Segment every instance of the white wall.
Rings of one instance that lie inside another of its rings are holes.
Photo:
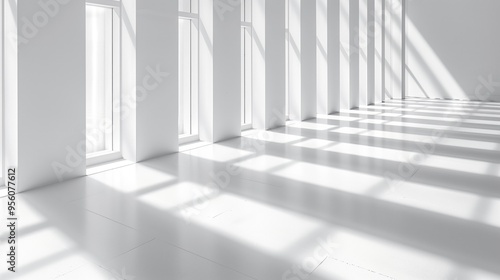
[[[137,15],[136,0],[122,0],[121,15],[121,30],[122,34],[121,43],[122,58],[121,65],[122,69],[121,74],[121,113],[121,151],[124,158],[131,161],[137,161],[137,129],[136,125],[137,119],[136,104],[137,60],[136,45],[137,47]]]
[[[403,70],[403,58],[404,34],[402,30],[404,24],[402,15],[403,15],[404,4],[405,0],[385,0],[385,28],[384,32],[385,36],[385,63],[384,68],[385,74],[385,86],[384,90],[386,99],[402,99],[404,95],[403,88],[404,81]]]
[[[240,103],[241,99],[240,52],[241,4],[240,0],[225,1],[207,0],[201,0],[199,8],[200,23],[199,76],[199,98],[200,104],[199,131],[201,141],[216,142],[241,135],[241,108]]]
[[[373,13],[371,19],[372,21],[369,25],[369,37],[371,41],[371,46],[373,49],[373,73],[373,83],[370,83],[370,88],[373,84],[373,89],[372,96],[374,105],[383,101],[385,83],[384,82],[384,42],[383,19],[383,13],[385,6],[385,0],[373,0]],[[372,12],[368,13],[371,14]]]
[[[406,14],[403,18],[404,0],[366,0],[362,1],[338,0],[290,0],[290,117],[296,121],[315,117],[316,111],[328,113],[381,101],[385,98],[402,98],[406,85],[407,95],[434,98],[479,99],[489,93],[488,100],[500,100],[496,81],[500,79],[500,37],[494,34],[496,26],[500,26],[500,2],[493,0],[429,0],[407,1]],[[5,1],[5,133],[5,165],[19,167],[21,191],[85,174],[85,0],[52,0],[48,11],[34,1]],[[177,128],[177,40],[178,34],[177,1],[122,0],[122,92],[125,103],[121,108],[129,112],[122,120],[122,150],[126,160],[139,161],[177,151],[178,143]],[[200,136],[202,140],[214,142],[240,135],[240,1],[224,0],[225,6],[214,0],[201,0],[200,6]],[[255,0],[254,7],[254,97],[254,128],[267,129],[283,124],[284,92],[284,1]],[[53,166],[60,164],[65,168],[62,178]],[[403,70],[405,53],[407,72]],[[406,24],[407,36],[402,35]]]
[[[42,7],[38,1],[18,1],[17,5],[10,0],[5,15],[17,11],[18,29],[14,18],[10,14],[7,18],[6,32],[9,38],[6,42],[6,55],[8,59],[5,66],[7,71],[6,90],[7,124],[7,132],[11,133],[6,140],[6,166],[18,167],[18,189],[22,191],[57,182],[59,178],[53,168],[55,162],[66,166],[65,179],[85,175],[85,159],[78,150],[85,151],[85,11],[85,2],[81,0],[65,1],[51,1],[51,6]],[[17,123],[17,127],[12,127],[11,123]],[[17,68],[17,78],[14,72]],[[15,43],[16,38],[20,44]]]
[[[284,0],[276,0],[272,1],[262,0],[253,0],[252,5],[252,17],[253,35],[252,54],[253,58],[252,69],[253,111],[252,120],[253,124],[253,128],[262,129],[269,129],[284,125],[286,117],[285,116],[285,46],[283,43],[285,40],[285,4]]]
[[[341,56],[340,45],[340,4],[339,0],[317,0],[316,19],[317,47],[316,51],[317,61],[317,114],[331,114],[339,111],[340,105],[340,60]]]
[[[317,83],[316,76],[316,44],[316,1],[304,0],[290,0],[289,5],[289,20],[290,42],[289,67],[289,102],[290,106],[289,111],[289,119],[300,121],[315,117],[317,108],[316,95],[316,87]]]
[[[350,109],[351,107],[350,94],[351,90],[350,79],[350,55],[352,47],[350,43],[350,0],[339,0],[339,30],[340,52],[340,96],[339,109],[342,110]]]
[[[359,0],[359,33],[358,31],[359,45],[358,49],[359,55],[359,105],[364,106],[368,105],[368,78],[369,72],[368,41],[368,0]]]
[[[133,161],[140,161],[178,151],[177,111],[178,107],[178,45],[177,41],[178,33],[178,1],[134,0],[122,0],[122,11],[122,105],[121,123],[122,151],[124,158]]]
[[[4,101],[4,121],[3,125],[4,133],[4,164],[3,169],[17,166],[18,162],[18,114],[18,101],[17,97],[18,93],[17,83],[18,75],[17,54],[18,50],[17,41],[17,11],[17,3],[9,1],[5,1],[4,4],[3,16],[4,16],[4,71],[3,81]],[[7,182],[6,177],[4,175],[4,182]]]
[[[340,0],[327,0],[327,41],[327,45],[328,83],[328,89],[327,93],[328,97],[326,109],[326,113],[332,113],[339,112],[340,108],[341,80],[341,59],[342,55],[341,51],[340,32]]]
[[[329,94],[329,85],[328,58],[334,54],[328,54],[328,32],[330,28],[328,24],[328,6],[329,2],[326,0],[316,0],[316,31],[317,35],[316,46],[316,54],[317,60],[316,64],[317,78],[317,113],[322,114],[329,114],[333,106],[329,105],[332,98]]]
[[[500,101],[500,92],[497,86],[488,86],[490,78],[495,83],[500,80],[500,37],[497,30],[500,25],[500,1],[494,0],[420,0],[407,2],[407,69],[406,74],[408,82],[408,96],[432,98],[439,98],[473,100],[479,100],[483,98],[490,101]]]
[[[360,5],[359,1],[349,1],[349,44],[350,48],[349,55],[349,79],[350,83],[349,98],[349,109],[359,107],[360,79],[360,40],[359,31],[360,26],[359,17]]]
[[[5,31],[7,35],[5,43],[5,104],[6,112],[5,165],[11,167],[17,167],[19,192],[86,175],[86,123],[85,98],[86,94],[85,27],[85,0],[54,0],[49,1],[7,1],[5,7]],[[177,40],[171,38],[177,38],[177,1],[144,0],[136,4],[136,0],[124,0],[122,10],[122,111],[122,150],[125,158],[134,161],[139,161],[173,152],[178,149],[177,118]]]
[[[178,151],[178,132],[177,128],[178,108],[178,0],[159,1],[155,0],[136,0],[137,14],[137,26],[136,55],[137,59],[136,72],[137,105],[136,120],[136,138],[137,150],[136,160],[140,161]]]
[[[403,35],[401,31],[397,34],[397,24],[402,25],[402,20],[384,21],[384,18],[391,18],[392,13],[402,13],[401,0],[366,0],[360,1],[341,0],[328,2],[329,7],[338,3],[338,13],[331,11],[332,15],[329,19],[339,23],[338,32],[330,34],[328,47],[333,44],[339,46],[339,50],[329,49],[333,53],[339,51],[339,61],[329,61],[329,68],[336,70],[335,65],[339,66],[337,77],[329,77],[330,82],[338,78],[338,99],[336,98],[337,106],[334,107],[338,110],[346,110],[357,107],[382,102],[384,97],[384,93],[390,92],[396,98],[401,98],[402,94],[401,86],[393,87],[397,83],[402,84],[401,80],[391,74],[394,66],[398,65],[392,61],[400,57],[399,76],[401,76],[401,55],[393,52],[398,51],[396,41],[402,44]],[[394,88],[398,93],[393,93]],[[329,74],[334,74],[334,70]]]

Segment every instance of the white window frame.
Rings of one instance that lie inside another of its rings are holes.
[[[113,77],[112,110],[112,147],[113,147],[111,151],[103,151],[92,153],[86,155],[87,163],[87,167],[89,167],[113,161],[122,159],[121,146],[121,118],[120,107],[115,105],[121,103],[121,42],[122,35],[121,28],[121,1],[117,0],[87,0],[86,5],[100,6],[101,7],[113,9],[113,36],[112,42],[113,46],[113,58],[112,73]],[[119,32],[114,32],[116,29]]]
[[[289,65],[290,41],[289,20],[289,1],[291,0],[285,0],[285,115],[287,122],[289,119],[289,107],[290,109],[289,100]]]
[[[199,90],[198,86],[199,84],[199,32],[199,5],[198,0],[190,0],[191,10],[190,12],[178,11],[178,20],[189,20],[191,23],[191,38],[190,42],[191,46],[190,84],[190,97],[189,95],[190,102],[189,133],[179,134],[179,143],[180,145],[199,140],[199,121],[198,116],[199,112],[199,96],[198,98]],[[179,95],[180,93],[180,87],[179,89]]]
[[[244,130],[252,128],[253,108],[253,84],[252,86],[253,75],[252,71],[253,65],[253,29],[251,20],[252,16],[252,0],[241,0],[241,35],[243,39],[244,45],[241,46],[241,58],[242,64],[241,68],[242,70],[241,77],[242,75],[241,86],[242,90],[241,95],[241,129]],[[246,34],[250,34],[250,49],[247,51],[246,44]],[[248,58],[247,55],[249,55],[249,65],[246,64]],[[246,80],[248,74],[249,76],[249,81]],[[250,69],[248,73],[246,71]]]

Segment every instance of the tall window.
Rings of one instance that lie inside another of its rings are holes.
[[[111,153],[118,153],[120,149],[120,135],[119,130],[120,126],[119,113],[120,92],[119,87],[120,83],[119,68],[119,40],[120,36],[119,27],[119,7],[102,5],[102,3],[107,1],[99,1],[99,4],[94,4],[87,0],[86,11],[86,73],[87,77],[86,86],[86,120],[87,152],[89,156],[109,155]],[[111,3],[117,3],[114,1],[109,1]]]
[[[181,143],[186,139],[197,138],[198,132],[198,0],[179,0],[179,91],[179,106],[178,127]]]
[[[289,0],[285,0],[285,114],[288,118],[289,114],[289,48],[290,42],[289,21]]]
[[[251,0],[242,0],[241,3],[241,119],[243,127],[250,125],[252,122],[252,43],[251,10]]]

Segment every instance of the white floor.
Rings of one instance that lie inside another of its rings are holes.
[[[403,102],[393,101],[290,125],[268,132],[248,132],[243,137],[212,145],[189,148],[180,153],[100,173],[19,195],[20,224],[19,270],[15,277],[0,264],[0,279],[90,279],[247,280],[312,279],[316,280],[353,279],[479,280],[500,279],[500,103],[487,103],[410,99]],[[6,231],[2,225],[0,253],[4,256]]]

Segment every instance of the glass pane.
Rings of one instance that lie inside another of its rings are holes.
[[[243,24],[241,30],[241,124],[247,124],[251,123],[252,119],[252,50],[252,39],[251,28],[247,24]],[[242,0],[241,5],[241,20],[244,22],[250,23],[251,19],[251,0]]]
[[[251,28],[244,28],[244,58],[244,68],[245,77],[244,75],[245,85],[245,124],[252,123],[252,43]]]
[[[250,0],[246,0],[244,1],[245,17],[245,21],[247,22],[251,22],[251,10],[252,12],[251,5],[252,1]]]
[[[241,0],[241,6],[240,4],[241,14],[240,12],[241,16],[241,21],[244,22],[245,20],[245,0]]]
[[[179,117],[178,115],[179,134],[191,134],[191,20],[185,19],[179,19],[179,91]]]
[[[196,20],[190,20],[191,26],[190,56],[190,75],[191,79],[190,98],[190,125],[191,123],[190,131],[191,135],[198,134],[198,73],[198,37],[198,28]],[[191,2],[194,3],[194,1]]]
[[[113,10],[109,8],[88,5],[86,9],[86,73],[87,77],[86,84],[86,117],[87,153],[92,153],[109,150],[113,150],[112,141],[112,136],[113,128],[112,123],[113,79]]]
[[[241,30],[241,45],[240,43],[241,49],[241,123],[244,124],[246,123],[245,116],[246,116],[245,111],[245,81],[245,60],[245,28],[242,27]]]
[[[179,11],[184,12],[191,12],[191,0],[179,0]]]
[[[200,0],[191,0],[191,13],[197,14],[198,12],[198,7],[199,3],[197,2]]]

